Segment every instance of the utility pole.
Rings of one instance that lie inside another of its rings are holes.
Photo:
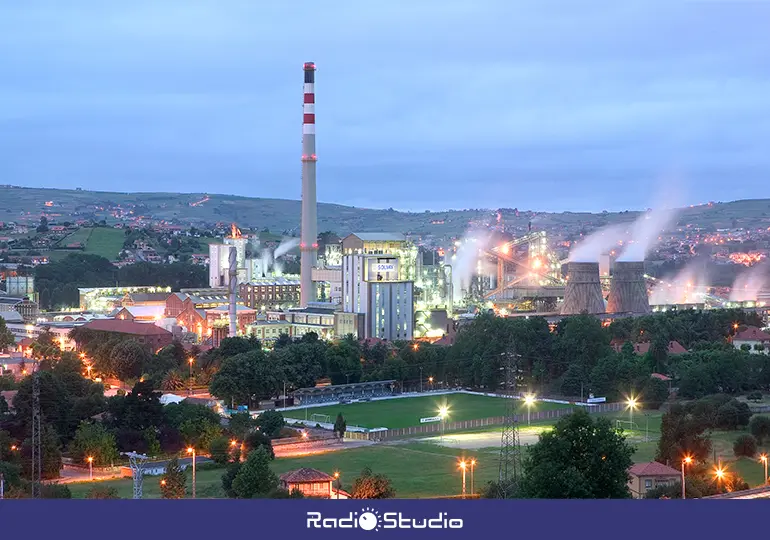
[[[423,391],[423,368],[422,366],[419,368],[420,372],[420,393],[424,392]]]
[[[498,486],[500,498],[507,498],[514,494],[520,480],[521,466],[521,453],[515,401],[513,397],[515,393],[515,379],[511,390],[511,369],[518,369],[518,355],[514,352],[503,353],[504,359],[505,381],[504,392],[506,401],[506,412],[501,437]]]

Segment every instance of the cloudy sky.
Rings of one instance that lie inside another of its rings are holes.
[[[0,184],[116,190],[209,192],[299,199],[303,61],[317,62],[318,197],[320,201],[411,210],[500,206],[545,210],[608,210],[645,207],[669,196],[661,187],[680,185],[677,196],[689,203],[770,196],[770,31],[770,2],[726,0],[386,0],[262,1],[252,0],[31,0],[0,3]]]

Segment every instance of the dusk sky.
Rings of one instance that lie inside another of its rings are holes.
[[[409,210],[481,207],[584,211],[638,209],[661,199],[660,186],[679,185],[685,203],[770,197],[770,1],[592,0],[387,0],[270,1],[240,0],[28,0],[0,2],[0,184],[128,191],[203,192],[299,199],[303,61],[316,61],[318,201]]]

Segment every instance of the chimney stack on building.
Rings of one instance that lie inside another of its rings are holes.
[[[307,61],[303,67],[304,77],[303,120],[302,141],[302,174],[301,231],[300,250],[301,254],[300,307],[305,308],[309,302],[315,301],[315,292],[312,280],[312,270],[317,260],[317,210],[316,177],[315,114],[315,95],[314,86],[315,64]]]
[[[236,298],[238,282],[237,275],[237,249],[234,245],[229,248],[229,313],[229,337],[235,337],[237,334],[237,321]]]

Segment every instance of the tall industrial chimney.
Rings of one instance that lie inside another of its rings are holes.
[[[607,311],[611,313],[650,313],[649,299],[644,274],[644,262],[622,262],[616,261],[613,271],[607,307]]]
[[[315,292],[312,280],[312,269],[315,265],[317,260],[317,224],[316,173],[315,118],[315,100],[314,85],[315,63],[307,62],[303,65],[304,77],[303,124],[302,139],[302,172],[301,235],[300,248],[301,256],[300,307],[307,307],[308,303],[315,301]]]
[[[229,330],[228,337],[235,337],[237,334],[237,322],[236,299],[236,294],[238,282],[237,275],[237,249],[235,246],[231,246],[229,250]]]
[[[568,268],[568,278],[564,300],[561,310],[561,314],[578,314],[582,313],[597,314],[606,312],[599,274],[599,263],[583,262],[570,262]]]

